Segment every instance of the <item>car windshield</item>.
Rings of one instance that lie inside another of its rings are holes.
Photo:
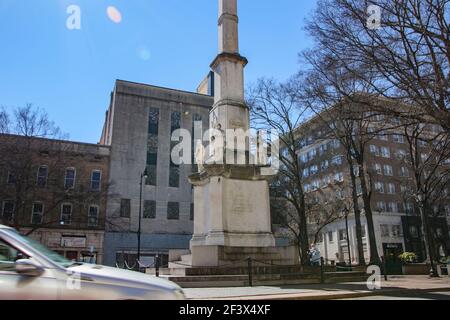
[[[67,259],[55,252],[46,247],[40,243],[28,237],[20,235],[17,231],[13,230],[4,230],[8,233],[14,237],[19,239],[22,242],[28,245],[53,262],[65,268],[69,267],[75,264],[74,262]]]

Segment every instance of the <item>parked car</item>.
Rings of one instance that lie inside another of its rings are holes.
[[[137,272],[96,265],[81,263],[70,261],[47,248],[41,244],[27,237],[21,235],[12,228],[0,225],[0,300],[181,300],[185,298],[183,291],[179,286],[172,282]]]

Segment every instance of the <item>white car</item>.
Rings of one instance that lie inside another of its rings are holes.
[[[35,241],[21,235],[12,228],[0,225],[0,300],[180,300],[185,299],[184,293],[180,287],[172,282],[137,272],[96,265],[77,263],[68,260]]]

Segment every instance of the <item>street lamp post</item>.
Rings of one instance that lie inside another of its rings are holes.
[[[139,209],[138,228],[138,241],[137,258],[137,262],[136,260],[138,270],[140,269],[139,264],[141,256],[141,230],[142,210],[142,203],[143,183],[143,178],[147,179],[148,175],[147,169],[146,168],[142,174],[141,172],[140,179],[140,190],[139,205]]]
[[[348,222],[349,209],[347,208],[346,208],[344,210],[345,217],[346,231],[347,244],[348,248],[349,262],[350,268],[352,264],[351,250],[350,245],[349,229]]]

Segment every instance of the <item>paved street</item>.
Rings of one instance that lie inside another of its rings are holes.
[[[188,299],[199,300],[311,300],[350,299],[388,300],[411,299],[435,299],[450,300],[450,277],[435,279],[431,279],[426,276],[396,276],[390,277],[388,281],[382,281],[381,289],[375,292],[368,289],[366,283],[350,283],[317,285],[301,285],[278,287],[250,287],[228,288],[190,288],[184,289]]]

